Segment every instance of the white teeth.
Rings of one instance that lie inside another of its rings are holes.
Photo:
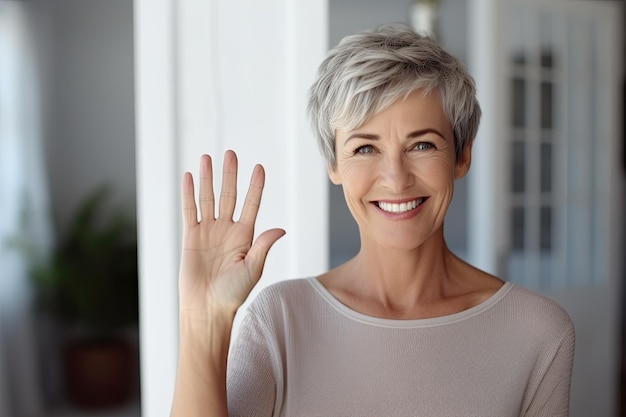
[[[409,211],[414,209],[423,203],[424,197],[419,199],[402,203],[396,203],[378,202],[378,207],[385,211],[395,213],[400,213]]]

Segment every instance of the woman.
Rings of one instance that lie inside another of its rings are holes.
[[[214,213],[211,158],[201,157],[199,208],[195,202],[192,177],[188,172],[183,179],[184,234],[180,276],[180,349],[178,375],[172,415],[313,416],[415,415],[424,416],[567,416],[574,341],[573,324],[563,309],[550,300],[485,273],[457,258],[445,245],[443,230],[444,218],[453,195],[454,181],[467,173],[480,116],[473,81],[459,61],[442,50],[434,41],[417,35],[406,25],[387,25],[343,39],[320,66],[318,77],[310,92],[309,113],[326,159],[331,182],[343,186],[346,202],[359,227],[361,247],[355,258],[320,276],[281,282],[263,290],[250,306],[227,362],[233,316],[260,277],[268,250],[285,232],[277,228],[264,232],[253,242],[253,229],[264,182],[263,168],[255,167],[240,219],[233,222],[237,162],[235,154],[227,151],[217,219]]]

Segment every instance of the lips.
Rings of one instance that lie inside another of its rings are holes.
[[[426,197],[422,197],[417,199],[398,203],[395,203],[380,201],[374,203],[382,210],[386,212],[393,213],[401,213],[408,212],[417,208],[426,201]]]

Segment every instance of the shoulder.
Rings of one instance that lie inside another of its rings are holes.
[[[271,284],[263,288],[255,298],[251,304],[284,302],[291,300],[306,297],[313,291],[313,287],[311,283],[312,278],[299,278],[295,279],[288,279]]]
[[[259,291],[258,295],[252,300],[248,309],[248,313],[257,315],[268,316],[284,315],[295,308],[300,309],[314,302],[314,298],[315,290],[311,282],[312,278],[300,278],[296,279],[290,279],[271,284]]]
[[[526,288],[511,283],[511,288],[509,295],[509,302],[517,308],[530,314],[534,314],[550,318],[557,321],[567,323],[571,322],[569,315],[565,309],[561,305],[551,298],[547,296]]]
[[[574,325],[567,311],[558,303],[547,296],[517,285],[509,284],[511,288],[507,295],[503,300],[510,319],[523,328],[529,331],[547,334],[551,334],[555,337],[559,336],[564,337],[571,334],[572,339],[574,334]]]
[[[242,319],[239,333],[248,334],[255,334],[267,343],[282,347],[286,342],[288,335],[293,334],[294,329],[307,328],[320,317],[321,303],[311,282],[312,278],[287,279],[264,287],[258,293],[250,302],[245,312],[242,312]]]

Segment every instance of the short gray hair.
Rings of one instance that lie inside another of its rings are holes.
[[[311,123],[323,154],[329,166],[335,167],[335,129],[354,129],[366,123],[371,117],[387,108],[397,100],[407,96],[414,91],[420,89],[426,94],[436,90],[440,94],[443,110],[453,128],[457,161],[465,148],[472,143],[477,133],[481,112],[476,96],[474,81],[465,68],[461,61],[448,53],[432,39],[418,34],[407,24],[395,23],[381,26],[346,37],[331,51],[318,69],[317,79],[309,90],[308,112]]]

